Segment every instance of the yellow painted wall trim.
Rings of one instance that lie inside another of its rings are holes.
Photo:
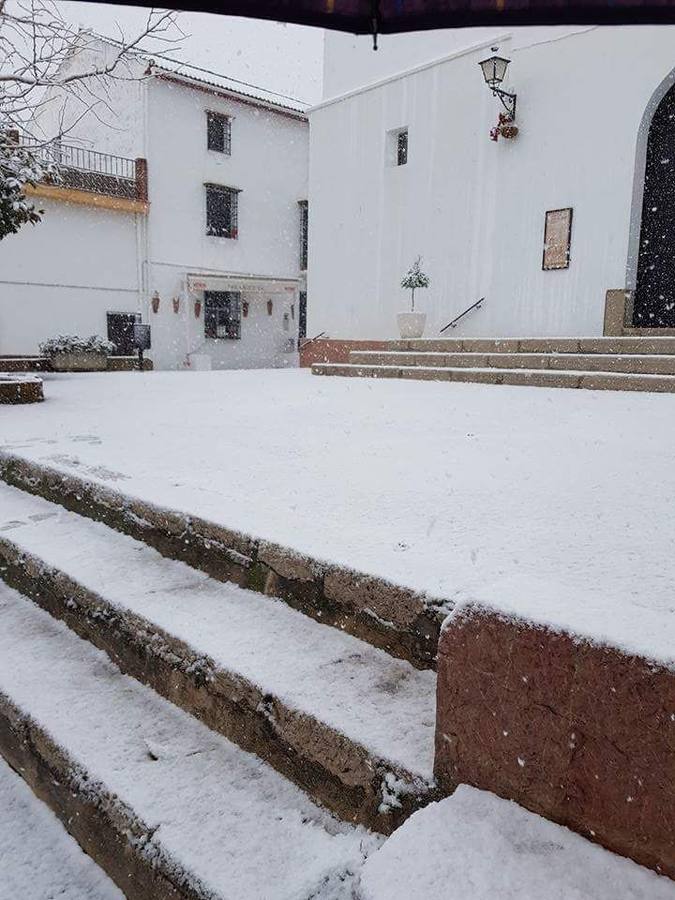
[[[25,191],[26,195],[41,197],[67,203],[114,210],[122,212],[147,214],[149,206],[147,201],[117,197],[54,185],[38,184],[34,188],[27,185]]]

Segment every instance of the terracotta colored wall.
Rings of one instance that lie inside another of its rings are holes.
[[[477,606],[460,610],[443,631],[439,647],[436,772],[444,791],[451,792],[458,783],[467,783],[496,793],[575,830],[613,850],[675,878],[675,674],[645,660],[586,643],[524,622],[509,620]]]
[[[390,348],[390,342],[381,341],[316,339],[300,347],[300,367],[308,367],[315,363],[345,363],[349,362],[349,353],[353,350],[382,350]]]

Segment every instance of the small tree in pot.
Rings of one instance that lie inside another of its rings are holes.
[[[403,312],[396,315],[401,338],[418,338],[422,336],[426,322],[426,313],[415,312],[415,293],[417,289],[430,287],[430,279],[421,268],[421,257],[418,257],[401,281],[401,287],[411,291],[411,308],[409,312]]]

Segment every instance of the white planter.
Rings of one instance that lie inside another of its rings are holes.
[[[419,312],[403,312],[396,315],[400,335],[402,339],[409,339],[420,338],[424,332],[426,321],[426,314]]]
[[[78,372],[105,371],[107,368],[107,355],[102,353],[88,352],[81,352],[56,353],[51,358],[51,366],[54,371],[65,372]]]

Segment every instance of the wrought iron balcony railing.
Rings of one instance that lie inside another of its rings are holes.
[[[145,158],[132,159],[104,153],[56,141],[44,144],[24,138],[20,143],[30,149],[34,148],[35,156],[44,164],[54,168],[58,174],[55,184],[61,187],[70,188],[108,196],[147,201],[147,164]]]

